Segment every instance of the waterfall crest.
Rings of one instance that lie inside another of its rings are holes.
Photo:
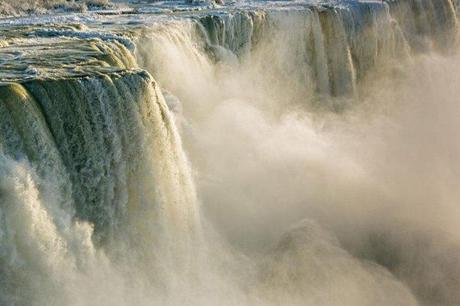
[[[314,86],[319,94],[334,97],[355,94],[357,89],[356,83],[367,75],[368,71],[375,68],[389,60],[400,61],[414,53],[432,50],[444,52],[451,49],[457,42],[458,30],[455,6],[451,0],[434,1],[429,0],[391,1],[383,3],[368,2],[348,3],[341,6],[307,6],[299,8],[282,10],[258,9],[225,13],[220,12],[197,18],[195,38],[191,39],[216,61],[224,60],[231,54],[242,60],[264,48],[282,49],[288,44],[299,49],[300,41],[285,41],[287,37],[295,37],[307,46],[300,50],[287,62],[279,63],[273,54],[264,54],[268,69],[274,64],[303,69],[303,86]],[[275,71],[275,73],[294,73],[290,71]]]

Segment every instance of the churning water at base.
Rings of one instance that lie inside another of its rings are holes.
[[[82,28],[35,31],[33,35],[64,36],[59,48],[85,65],[76,70],[68,59],[36,42],[33,47],[54,59],[56,67],[38,60],[35,77],[24,77],[24,66],[11,64],[7,56],[17,56],[13,45],[22,43],[19,38],[5,39],[5,59],[0,64],[4,78],[0,88],[0,305],[320,305],[361,306],[456,305],[460,299],[460,237],[458,233],[460,161],[459,120],[460,56],[456,53],[457,25],[453,2],[448,0],[416,0],[381,3],[369,1],[338,6],[313,6],[200,14],[187,18],[170,18],[128,32],[126,40],[118,34],[85,34]],[[81,38],[81,47],[68,47]]]

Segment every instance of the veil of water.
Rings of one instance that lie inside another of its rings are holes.
[[[311,1],[254,1],[218,5],[178,3],[130,4],[134,11],[89,13],[0,19],[0,305],[163,305],[454,306],[460,302],[460,137],[460,57],[458,53],[457,0]],[[48,10],[50,3],[37,1],[34,5]],[[0,11],[15,8],[6,0]]]

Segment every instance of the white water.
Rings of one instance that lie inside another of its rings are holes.
[[[2,0],[0,3],[0,15],[12,16],[16,15],[35,14],[44,14],[54,10],[69,11],[74,11],[79,12],[86,11],[90,8],[110,8],[114,6],[110,0],[79,0],[75,1],[73,0],[69,1],[63,0],[32,0],[28,1],[24,0]]]
[[[456,160],[459,150],[456,134],[459,109],[457,104],[458,60],[456,55],[445,58],[435,52],[413,54],[399,27],[389,35],[385,20],[377,17],[376,30],[370,38],[357,33],[353,52],[360,55],[362,75],[354,98],[324,98],[318,101],[313,92],[314,84],[308,86],[312,67],[304,58],[308,44],[308,13],[294,13],[279,16],[278,28],[250,54],[237,60],[231,53],[220,52],[220,62],[215,64],[196,46],[194,32],[189,24],[173,22],[150,34],[151,45],[146,41],[139,42],[142,65],[152,70],[164,88],[176,95],[175,104],[182,102],[178,116],[182,126],[182,134],[194,168],[205,214],[225,239],[255,262],[262,279],[251,281],[251,294],[262,295],[260,303],[298,305],[454,305],[458,299],[456,275],[459,271],[457,221],[459,216],[457,182],[459,173]],[[322,110],[325,105],[342,108],[344,103],[351,103],[346,110],[337,114]],[[306,218],[306,226],[280,239],[281,235]],[[325,53],[344,50],[341,46],[319,51]],[[379,51],[376,58],[374,46],[368,44],[374,40]],[[382,265],[394,274],[389,274],[374,263]],[[326,75],[322,84],[330,82]]]
[[[151,26],[136,38],[137,64],[151,73],[159,83],[153,82],[150,76],[137,70],[127,74],[52,81],[37,81],[3,88],[0,93],[2,153],[0,161],[0,303],[7,305],[316,305],[456,305],[459,297],[460,251],[458,192],[460,144],[458,137],[460,62],[455,47],[448,48],[449,54],[427,33],[414,33],[398,25],[378,4],[368,12],[350,11],[351,24],[341,23],[336,14],[320,17],[316,11],[295,10],[226,19],[219,40],[211,39],[208,27],[197,26],[194,20],[173,20]],[[372,28],[348,27],[361,21],[362,17],[372,20]],[[159,85],[174,116],[167,111]]]

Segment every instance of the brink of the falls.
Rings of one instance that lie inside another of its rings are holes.
[[[58,0],[22,1],[3,0],[0,4],[0,19],[0,305],[36,306],[47,305],[159,305],[446,306],[457,306],[460,296],[460,238],[458,228],[460,195],[457,184],[460,178],[459,105],[460,74],[458,0],[362,0],[238,1],[219,3],[212,1],[62,1]]]

